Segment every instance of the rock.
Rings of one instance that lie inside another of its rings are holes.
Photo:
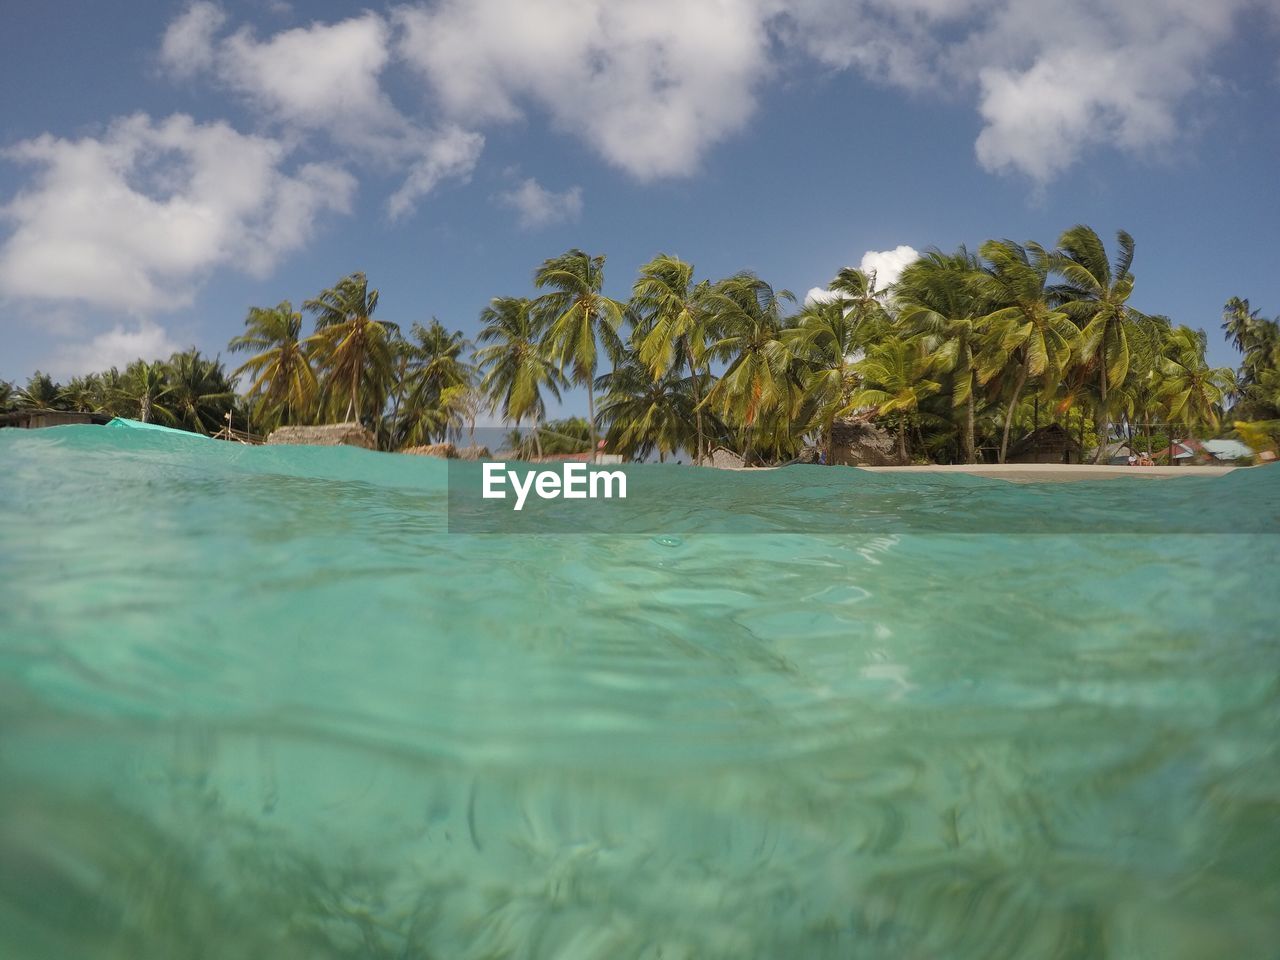
[[[355,422],[311,426],[286,426],[278,428],[271,433],[267,440],[268,444],[309,445],[326,446],[348,445],[372,450],[376,449],[376,441],[374,435],[360,424]]]
[[[400,452],[406,454],[424,456],[430,456],[448,459],[458,459],[458,449],[451,443],[445,442],[404,448]]]

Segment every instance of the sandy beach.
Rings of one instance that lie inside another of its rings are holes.
[[[1091,481],[1122,478],[1163,479],[1182,477],[1219,477],[1239,468],[1232,466],[1166,466],[1140,467],[1082,464],[1018,464],[943,465],[926,465],[871,467],[859,468],[879,473],[959,473],[1018,482],[1058,482]]]

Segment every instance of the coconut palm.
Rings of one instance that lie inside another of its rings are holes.
[[[609,447],[625,456],[643,458],[656,451],[661,461],[689,442],[693,427],[695,405],[690,389],[691,381],[681,377],[674,368],[655,379],[649,366],[633,355],[611,372],[597,379],[597,386],[606,392],[600,410],[601,419],[608,425]]]
[[[258,400],[260,415],[270,422],[295,423],[310,420],[319,388],[309,355],[301,338],[301,315],[294,311],[291,301],[285,300],[272,308],[251,307],[244,322],[245,332],[229,341],[229,349],[234,352],[254,351],[254,355],[233,372],[233,379],[247,373],[253,378],[247,392],[248,396]]]
[[[215,432],[225,424],[226,414],[233,406],[234,392],[219,361],[202,357],[197,349],[173,354],[166,365],[165,373],[169,388],[166,404],[177,427],[206,435]]]
[[[538,426],[546,413],[544,390],[558,400],[564,379],[542,346],[547,326],[546,317],[529,298],[498,297],[480,315],[482,327],[477,339],[480,344],[488,344],[477,351],[476,358],[483,372],[480,390],[489,400],[491,408],[518,427],[527,417],[533,421],[534,446],[538,457],[542,455]]]
[[[885,306],[889,290],[877,290],[877,271],[845,267],[840,270],[827,288],[842,302],[858,327],[875,326],[882,334],[889,318]]]
[[[62,388],[50,375],[37,370],[27,381],[26,385],[14,393],[14,400],[16,408],[35,409],[64,409],[65,405],[61,396]]]
[[[1248,345],[1252,342],[1256,331],[1265,321],[1259,310],[1251,310],[1249,300],[1236,297],[1231,297],[1224,306],[1222,328],[1228,339],[1235,347],[1243,352],[1247,352]]]
[[[988,347],[986,318],[991,306],[974,282],[979,270],[979,261],[962,245],[956,252],[949,254],[933,248],[905,268],[894,289],[898,307],[898,323],[907,334],[921,335],[926,349],[935,354],[937,371],[950,373],[952,408],[966,410],[962,437],[963,457],[968,464],[976,461],[976,394],[994,372],[982,355],[984,347]]]
[[[400,443],[412,445],[427,443],[448,432],[459,422],[459,400],[472,383],[474,371],[462,356],[471,346],[461,332],[448,330],[434,317],[428,327],[414,321],[409,338],[397,342],[396,351],[400,364],[397,390],[403,392],[403,408],[395,412]]]
[[[393,341],[399,334],[399,327],[390,321],[375,320],[372,316],[378,304],[378,291],[369,289],[365,273],[356,272],[343,279],[335,286],[324,291],[316,298],[304,302],[303,307],[316,315],[316,333],[306,341],[314,347],[316,357],[326,373],[325,390],[331,401],[345,396],[348,402],[344,419],[375,416],[381,412],[394,369]],[[341,407],[333,406],[333,413]]]
[[[807,406],[811,411],[808,421],[819,430],[827,452],[827,463],[834,462],[833,437],[834,420],[847,408],[856,383],[853,367],[866,344],[864,325],[859,323],[858,315],[841,300],[810,303],[800,313],[797,325],[784,331],[783,339],[802,365],[801,377]]]
[[[16,402],[14,387],[10,382],[0,379],[0,412],[5,412],[13,409]]]
[[[923,400],[942,389],[938,382],[930,378],[940,363],[946,361],[936,353],[929,353],[926,339],[917,337],[908,339],[891,338],[872,347],[865,358],[854,364],[863,385],[851,395],[849,410],[874,406],[877,416],[896,415],[898,455],[900,464],[907,465],[906,428],[908,416],[917,410]]]
[[[558,257],[546,260],[535,274],[534,282],[538,289],[547,291],[540,299],[540,308],[547,311],[549,319],[544,341],[546,349],[562,374],[568,366],[573,381],[586,387],[588,395],[588,417],[593,451],[597,449],[598,441],[595,419],[594,385],[600,344],[612,358],[622,355],[622,344],[618,334],[625,308],[621,302],[602,295],[605,257],[589,255],[578,249],[573,249]]]
[[[633,288],[632,310],[638,322],[636,351],[640,361],[648,368],[655,381],[663,378],[674,368],[683,363],[688,372],[694,406],[694,463],[701,464],[705,454],[704,412],[701,405],[704,381],[710,376],[707,367],[708,352],[706,300],[708,283],[694,284],[692,266],[676,257],[661,254],[642,266]]]
[[[1125,230],[1116,232],[1119,251],[1114,261],[1109,260],[1103,241],[1092,228],[1079,224],[1063,233],[1053,260],[1054,268],[1065,281],[1051,290],[1061,309],[1069,315],[1081,330],[1080,356],[1096,376],[1097,394],[1095,422],[1098,436],[1096,463],[1104,456],[1111,411],[1111,392],[1123,386],[1129,371],[1130,357],[1129,336],[1134,314],[1128,302],[1134,288],[1134,277],[1130,270],[1134,255],[1134,240]]]
[[[1130,372],[1125,385],[1118,393],[1117,409],[1122,412],[1131,425],[1140,425],[1146,440],[1143,446],[1151,446],[1152,425],[1150,415],[1162,407],[1163,369],[1166,347],[1172,331],[1172,322],[1166,316],[1135,314],[1135,325],[1129,332],[1130,352]]]
[[[1022,245],[1009,240],[987,241],[980,249],[980,255],[988,264],[974,278],[977,291],[998,307],[982,319],[994,341],[986,352],[987,368],[978,379],[990,379],[990,366],[1012,365],[1014,380],[1007,407],[998,459],[1001,464],[1005,461],[1015,412],[1028,379],[1043,378],[1042,388],[1052,389],[1070,362],[1080,339],[1080,333],[1066,313],[1049,306],[1046,289],[1051,267],[1051,255],[1035,241]]]
[[[1204,332],[1181,326],[1171,330],[1165,345],[1164,358],[1160,366],[1162,382],[1160,394],[1166,403],[1169,422],[1185,423],[1189,428],[1205,427],[1216,431],[1219,425],[1222,406],[1234,383],[1233,372],[1228,368],[1210,368],[1205,359],[1207,338]]]
[[[729,363],[724,372],[702,402],[742,427],[745,433],[744,460],[750,461],[756,424],[767,414],[785,406],[791,396],[792,356],[781,339],[784,326],[782,304],[795,298],[787,291],[775,291],[772,286],[752,273],[745,272],[719,282],[707,292],[706,299],[710,326],[717,336],[709,347],[709,355]]]
[[[173,412],[166,402],[173,390],[163,363],[137,360],[127,366],[121,386],[122,396],[137,407],[137,419],[145,423],[161,420],[171,422],[174,418]]]

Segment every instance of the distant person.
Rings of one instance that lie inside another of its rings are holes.
[[[1138,458],[1137,455],[1131,452],[1128,458],[1128,465],[1131,467],[1136,466],[1138,462]]]
[[[819,451],[818,458],[818,465],[827,465],[827,460],[825,451]]]
[[[1138,466],[1143,467],[1153,467],[1155,464],[1148,451],[1143,451],[1137,463]]]

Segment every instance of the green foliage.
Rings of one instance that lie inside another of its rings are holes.
[[[1093,229],[1080,225],[1065,231],[1052,251],[1035,242],[987,241],[977,252],[929,250],[888,289],[878,289],[874,273],[842,268],[821,300],[796,308],[791,294],[746,271],[721,279],[699,278],[693,265],[666,253],[641,265],[626,304],[604,293],[604,257],[574,249],[544,262],[534,275],[532,296],[496,296],[481,313],[476,346],[437,320],[412,324],[406,337],[397,324],[373,318],[380,297],[357,272],[302,304],[316,320],[310,336],[288,299],[270,308],[252,307],[229,349],[250,355],[228,378],[220,362],[191,351],[70,379],[64,386],[38,370],[21,389],[0,382],[0,408],[18,406],[108,412],[212,434],[231,419],[264,434],[278,425],[359,418],[387,448],[459,438],[488,410],[518,428],[508,442],[522,455],[586,453],[598,442],[596,391],[603,392],[598,418],[611,451],[640,458],[689,452],[697,462],[711,444],[727,445],[752,463],[788,460],[808,441],[832,446],[836,421],[854,416],[876,420],[896,434],[901,460],[975,461],[981,456],[1003,460],[1015,439],[1033,427],[1058,422],[1086,447],[1122,434],[1154,449],[1159,435],[1216,432],[1226,416],[1245,424],[1280,422],[1280,325],[1237,297],[1225,305],[1221,328],[1243,354],[1238,372],[1207,365],[1205,333],[1134,308],[1133,238],[1119,231],[1113,256]],[[548,407],[572,383],[587,390],[588,418],[547,421]]]

